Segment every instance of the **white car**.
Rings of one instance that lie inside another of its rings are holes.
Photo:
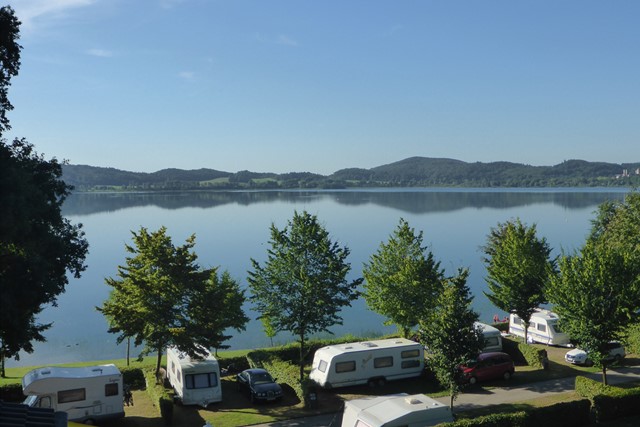
[[[572,364],[590,366],[594,363],[589,359],[586,351],[578,348],[566,352],[565,357],[565,361]],[[625,350],[622,344],[618,342],[610,342],[608,345],[609,353],[605,360],[608,363],[619,363],[625,356]]]

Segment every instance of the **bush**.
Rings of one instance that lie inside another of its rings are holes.
[[[136,367],[120,367],[119,370],[121,371],[123,378],[123,383],[129,386],[133,389],[145,389],[145,376],[142,368]]]
[[[437,425],[440,427],[514,427],[526,427],[526,420],[527,414],[523,411],[519,412],[511,413],[501,413],[478,417],[471,419],[462,419],[449,423],[444,423]]]
[[[543,425],[546,427],[579,427],[590,424],[590,419],[591,403],[589,399],[583,399],[569,402],[563,402],[543,407],[535,408],[527,411],[526,421],[525,425],[528,427],[538,427]]]
[[[577,376],[575,380],[575,390],[577,394],[581,397],[593,400],[594,397],[598,395],[612,395],[616,393],[618,389],[614,387],[602,384],[602,383],[583,376]]]
[[[593,397],[593,406],[595,414],[596,422],[600,423],[606,421],[632,416],[640,414],[640,388],[635,388],[631,389],[617,389],[613,394],[605,395],[597,395]]]
[[[542,368],[545,350],[526,343],[504,338],[503,339],[503,351],[511,356],[515,363],[523,363],[531,367]]]
[[[144,374],[146,385],[146,390],[155,406],[157,407],[166,425],[171,425],[173,414],[173,392],[165,388],[164,385],[156,383],[155,370],[149,370],[144,372]]]
[[[22,384],[8,384],[0,386],[0,399],[9,402],[20,402],[24,401],[25,397],[22,391]]]

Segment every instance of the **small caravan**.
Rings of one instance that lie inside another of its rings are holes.
[[[123,392],[122,374],[114,364],[85,367],[48,367],[35,369],[27,373],[22,380],[23,393],[26,397],[24,404],[30,407],[43,408],[49,408],[67,413],[68,420],[83,423],[94,423],[103,420],[124,417]]]
[[[167,377],[171,385],[175,390],[177,398],[185,405],[192,405],[196,404],[205,407],[212,403],[222,401],[222,389],[220,381],[220,370],[218,362],[215,357],[207,351],[207,355],[201,359],[193,358],[174,347],[167,348]]]
[[[310,378],[321,387],[331,388],[365,384],[372,386],[383,384],[387,381],[420,376],[424,369],[424,350],[422,344],[403,338],[387,339],[326,346],[315,351]]]
[[[356,399],[345,402],[341,427],[419,427],[434,426],[438,424],[453,421],[453,417],[449,407],[423,394],[410,395],[403,394],[399,395],[381,396],[368,398]]]
[[[496,328],[487,324],[479,322],[475,322],[474,326],[479,327],[481,330],[483,336],[485,345],[481,352],[502,352],[502,335],[500,331]]]
[[[557,346],[571,347],[570,338],[567,334],[562,332],[557,325],[559,318],[557,314],[546,309],[542,309],[538,308],[532,315],[529,323],[529,327],[527,333],[527,341],[534,342],[550,345]],[[512,312],[510,315],[509,330],[510,334],[524,338],[524,325],[522,319]]]

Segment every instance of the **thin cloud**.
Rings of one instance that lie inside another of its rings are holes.
[[[22,23],[22,28],[28,30],[32,30],[35,26],[36,21],[40,21],[50,19],[58,19],[66,16],[67,12],[72,9],[89,6],[95,2],[95,0],[22,0],[14,6],[17,16]]]
[[[299,46],[299,43],[297,41],[286,35],[281,34],[277,36],[273,37],[267,37],[260,34],[256,34],[256,40],[261,43],[281,45],[295,47]]]
[[[179,73],[179,75],[180,77],[186,80],[191,80],[195,77],[195,73],[191,71],[183,71]]]
[[[94,48],[95,49],[90,49],[86,51],[87,54],[93,56],[107,58],[113,57],[113,53],[110,51],[102,49],[98,49]]]

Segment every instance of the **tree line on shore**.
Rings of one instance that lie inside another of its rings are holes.
[[[242,171],[233,173],[210,169],[185,170],[175,169],[166,169],[151,173],[133,172],[111,168],[80,165],[63,165],[63,180],[80,190],[161,191],[211,190],[222,189],[295,189],[318,188],[323,189],[373,187],[475,187],[483,188],[494,187],[587,187],[600,186],[605,187],[636,186],[640,185],[639,163],[628,163],[618,164],[577,160],[569,160],[553,166],[534,166],[508,162],[470,163],[452,159],[414,157],[369,169],[354,168],[343,169],[327,176],[308,172],[294,172],[282,174]]]

